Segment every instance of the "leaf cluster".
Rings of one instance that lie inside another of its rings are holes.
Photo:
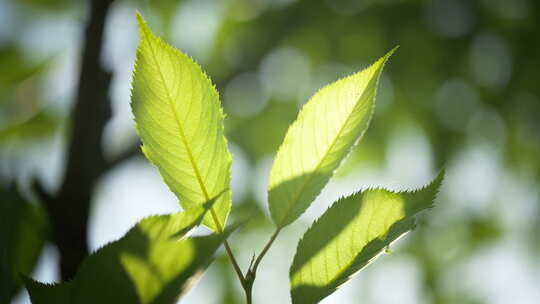
[[[394,49],[367,68],[322,88],[306,103],[288,130],[274,160],[268,184],[268,206],[276,230],[245,272],[241,270],[227,240],[236,225],[226,226],[232,203],[230,186],[232,157],[228,149],[223,126],[224,116],[218,93],[211,81],[194,60],[154,35],[141,16],[137,15],[141,37],[133,74],[131,107],[144,154],[157,168],[168,187],[177,197],[184,211],[175,214],[150,217],[139,222],[119,240],[105,246],[87,258],[72,281],[49,286],[26,278],[26,284],[34,303],[170,303],[179,298],[210,263],[216,250],[223,243],[246,295],[246,301],[251,304],[251,293],[260,263],[282,230],[299,218],[315,199],[368,128],[374,109],[378,82],[384,66]],[[326,297],[372,261],[401,236],[414,228],[416,214],[432,206],[443,177],[442,173],[426,187],[412,192],[396,192],[384,189],[367,189],[339,199],[308,229],[300,241],[290,271],[292,303],[315,303]],[[200,224],[211,229],[211,235],[192,237],[187,233]]]

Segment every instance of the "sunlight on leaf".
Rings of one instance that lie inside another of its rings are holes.
[[[309,206],[329,180],[340,163],[348,154],[353,146],[362,136],[368,126],[373,112],[378,81],[385,63],[395,50],[395,48],[365,70],[339,80],[319,90],[301,110],[296,121],[291,125],[277,154],[270,174],[269,185],[269,206],[273,220],[280,229],[298,218]]]
[[[137,53],[136,66],[133,74],[132,93],[132,111],[135,118],[137,131],[143,142],[143,152],[152,163],[157,166],[163,178],[169,187],[178,197],[183,208],[195,206],[207,201],[221,191],[230,187],[230,174],[231,158],[223,132],[223,115],[217,91],[210,80],[197,64],[185,54],[167,44],[153,34],[140,15],[137,15],[141,38]],[[214,231],[222,231],[231,207],[231,192],[227,191],[218,201],[203,222]]]
[[[85,259],[73,281],[54,285],[42,284],[27,278],[26,285],[33,303],[62,303],[63,299],[69,299],[68,303],[173,303],[180,295],[186,291],[212,261],[214,253],[233,229],[226,229],[223,233],[189,238],[184,238],[190,230],[201,223],[212,202],[203,206],[197,206],[175,214],[146,217],[126,233],[124,237],[103,247]]]
[[[290,270],[291,292],[293,303],[316,303],[332,293],[352,276],[366,266],[389,247],[392,242],[414,228],[415,224],[415,216],[421,211],[432,207],[443,178],[443,172],[425,188],[410,192],[394,192],[383,189],[369,189],[338,200],[311,226],[300,241]]]

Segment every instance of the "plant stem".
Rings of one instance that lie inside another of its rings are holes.
[[[256,273],[259,265],[263,258],[270,248],[280,232],[282,228],[277,228],[276,230],[257,257],[254,263],[251,264],[246,274],[243,285],[246,296],[246,304],[252,304],[252,288],[254,281],[256,277]]]
[[[281,228],[278,228],[271,237],[257,258],[255,262],[250,270],[251,271],[255,274],[256,274],[257,269],[261,261],[271,246],[277,237],[281,230]]]
[[[250,278],[250,273],[248,270],[248,272],[246,275],[246,279],[244,287],[244,289],[246,297],[246,304],[252,304],[252,289],[253,283],[255,278]]]
[[[237,262],[231,249],[227,240],[225,240],[224,245],[231,261],[239,279],[242,285],[244,285],[244,283],[245,279],[239,266]]]
[[[244,287],[245,281],[244,275],[243,275],[241,270],[236,260],[227,240],[225,240],[224,243],[227,253],[232,263],[236,273],[243,287]],[[211,208],[210,211],[212,217],[217,227],[219,232],[221,233],[223,232],[223,228],[217,217],[217,216],[213,208]]]
[[[252,288],[256,275],[257,270],[260,263],[267,252],[270,248],[280,232],[282,228],[277,228],[276,230],[257,257],[254,263],[252,262],[245,276],[243,274],[235,258],[231,248],[227,240],[224,241],[224,245],[226,249],[228,255],[232,263],[236,273],[245,292],[247,304],[252,304]],[[219,232],[223,232],[223,228],[217,217],[217,216],[213,208],[211,207],[210,212]]]

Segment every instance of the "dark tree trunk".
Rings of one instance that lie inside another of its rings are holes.
[[[62,280],[67,280],[73,278],[79,266],[88,253],[87,228],[89,211],[93,188],[98,178],[109,166],[103,155],[102,148],[102,139],[103,129],[111,114],[109,92],[111,73],[105,70],[101,63],[103,44],[103,38],[105,23],[112,0],[89,0],[89,17],[85,31],[80,67],[80,73],[75,103],[71,115],[71,129],[68,146],[67,157],[64,174],[60,189],[56,195],[49,195],[36,183],[36,188],[47,209],[53,232],[52,239],[58,248],[60,255],[60,268]]]

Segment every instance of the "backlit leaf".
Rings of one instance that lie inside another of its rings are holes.
[[[184,208],[195,206],[207,201],[225,189],[229,189],[231,158],[223,132],[223,116],[218,94],[209,78],[191,58],[167,44],[153,34],[140,15],[137,15],[141,39],[137,52],[137,56],[132,85],[132,109],[135,119],[137,131],[142,140],[144,154],[159,170],[164,180],[179,199]],[[221,196],[205,219],[203,223],[215,231],[221,231],[226,221],[231,205],[231,193],[228,191]]]
[[[366,266],[387,248],[390,244],[415,227],[415,216],[421,211],[432,207],[443,177],[443,172],[425,188],[411,192],[394,192],[382,189],[369,189],[338,200],[311,226],[300,241],[290,271],[291,293],[293,303],[316,303],[332,293],[352,276]]]
[[[77,304],[88,303],[172,303],[191,286],[210,263],[216,250],[232,230],[227,228],[223,233],[189,238],[185,238],[186,233],[202,221],[206,210],[200,205],[175,214],[147,217],[136,225],[122,238],[103,247],[88,257],[83,263],[72,281],[53,285],[42,284],[28,279],[26,285],[33,303],[61,303],[67,299],[67,303]]]
[[[269,180],[269,206],[273,220],[280,229],[298,218],[309,206],[329,180],[338,166],[350,151],[353,146],[361,137],[367,128],[374,109],[376,91],[379,77],[386,61],[394,51],[394,49],[368,68],[364,70],[335,82],[323,88],[314,95],[301,110],[296,121],[291,125],[279,150],[274,161]]]

